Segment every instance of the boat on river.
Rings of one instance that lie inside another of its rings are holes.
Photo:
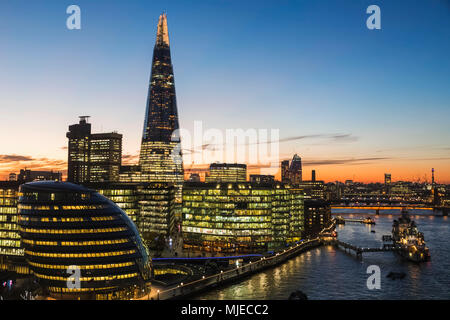
[[[430,261],[430,255],[428,247],[426,245],[423,233],[419,232],[416,224],[405,211],[398,220],[394,220],[392,230],[392,239],[397,253],[405,259],[416,262]]]

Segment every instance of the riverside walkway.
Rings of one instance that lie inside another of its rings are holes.
[[[211,287],[220,285],[228,282],[232,282],[258,272],[267,268],[273,267],[297,255],[302,252],[321,245],[322,244],[321,239],[317,238],[316,239],[304,240],[282,251],[264,256],[255,261],[250,261],[247,263],[225,271],[209,276],[204,276],[200,279],[185,283],[181,283],[168,288],[160,287],[157,285],[152,285],[152,290],[149,294],[139,299],[140,300],[162,300],[182,298],[186,296],[191,295]]]

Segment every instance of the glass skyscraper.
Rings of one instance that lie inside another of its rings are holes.
[[[167,16],[163,13],[159,18],[156,41],[153,54],[153,58],[144,126],[139,163],[142,177],[149,182],[162,182],[175,184],[176,190],[176,202],[180,203],[182,186],[184,178],[179,135],[178,132],[179,127],[175,88],[173,68],[171,60],[170,48],[167,23]]]
[[[289,160],[285,160],[281,162],[281,174],[282,182],[287,183],[294,185],[298,185],[302,180],[302,165],[301,158],[296,154],[295,154],[291,162],[289,164]]]

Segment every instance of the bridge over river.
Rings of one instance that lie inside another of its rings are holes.
[[[384,205],[362,204],[345,205],[341,204],[333,204],[331,207],[332,214],[358,213],[375,214],[400,214],[405,211],[412,215],[424,215],[447,216],[448,214],[449,208],[428,206],[414,204],[398,205]]]

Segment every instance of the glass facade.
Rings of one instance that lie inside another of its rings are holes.
[[[144,241],[149,245],[158,235],[169,236],[174,231],[175,223],[175,189],[171,184],[163,183],[147,183],[140,182],[136,183],[90,183],[84,185],[94,189],[112,201],[125,212],[136,225]]]
[[[171,60],[170,48],[167,23],[167,16],[164,14],[159,17],[156,42],[153,53],[153,57],[143,133],[139,162],[142,176],[139,179],[150,182],[173,183],[176,189],[175,194],[177,204],[181,202],[181,192],[184,178],[180,142],[177,132],[179,125],[176,98],[173,68]],[[137,174],[131,174],[123,178],[132,178]]]
[[[187,182],[183,189],[183,212],[182,231],[185,248],[197,250],[224,252],[261,252],[273,248],[284,246],[287,242],[300,240],[303,230],[303,194],[299,192],[292,192],[288,186],[280,183],[267,184],[235,183],[209,183]]]
[[[25,184],[20,187],[18,211],[19,230],[22,240],[26,260],[44,291],[43,293],[58,298],[106,299],[138,297],[148,293],[151,270],[151,262],[146,249],[134,224],[124,211],[108,199],[98,193],[84,187],[68,183],[44,181]],[[75,268],[80,271],[79,286],[69,286],[68,281],[70,270]]]
[[[110,133],[103,133],[91,134],[91,124],[87,122],[87,117],[81,117],[80,123],[69,126],[69,131],[66,135],[68,139],[68,181],[78,183],[91,182],[110,181],[114,182],[119,180],[119,171],[121,163],[122,151],[122,135],[114,132]]]
[[[296,153],[293,157],[292,161],[289,164],[289,160],[285,160],[281,162],[281,174],[282,182],[289,183],[292,185],[296,185],[299,184],[302,180],[302,164],[301,159]]]
[[[20,237],[18,230],[17,219],[17,205],[19,189],[19,182],[8,182],[0,182],[0,255],[5,256],[23,256],[23,249],[21,248]]]
[[[243,182],[247,181],[247,165],[243,164],[214,163],[210,165],[209,172],[205,178],[205,182]]]
[[[324,200],[325,198],[325,186],[324,181],[301,181],[297,186],[302,189],[303,189],[305,194],[305,198],[315,199],[320,200],[320,199]]]
[[[329,203],[323,200],[316,200],[308,199],[304,201],[305,215],[305,235],[309,237],[315,237],[324,228],[329,226],[331,219],[331,207]]]

